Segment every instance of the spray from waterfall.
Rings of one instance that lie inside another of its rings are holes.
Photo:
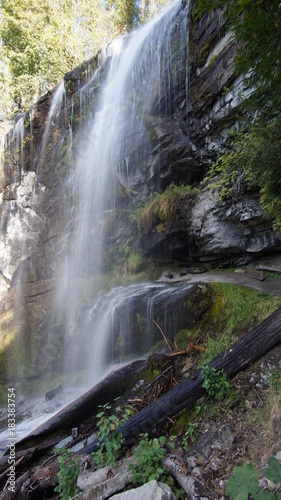
[[[111,330],[99,321],[95,322],[85,318],[85,313],[81,299],[84,281],[90,276],[102,283],[106,251],[104,229],[104,221],[108,213],[113,214],[118,207],[118,188],[133,188],[136,179],[149,156],[152,146],[150,123],[150,116],[170,115],[174,112],[177,89],[187,84],[186,71],[178,71],[179,66],[186,66],[187,47],[186,42],[188,4],[183,10],[181,2],[177,1],[149,23],[127,37],[123,37],[110,46],[110,50],[103,54],[100,61],[103,72],[102,90],[86,124],[81,129],[78,135],[80,144],[75,155],[75,171],[71,178],[72,187],[76,194],[77,202],[73,238],[69,234],[68,247],[56,300],[57,316],[64,317],[66,363],[68,368],[77,369],[79,362],[79,353],[83,348],[83,334],[89,345],[90,354],[86,363],[87,367],[94,365],[94,371],[100,375],[106,359],[106,347]],[[87,106],[87,95],[81,90],[80,95],[83,113]],[[86,86],[89,92],[92,82],[100,78],[99,67]],[[175,45],[183,44],[175,54]],[[147,176],[153,176],[156,172],[152,171]],[[183,16],[179,19],[179,13],[184,11]],[[174,38],[180,39],[174,44]]]

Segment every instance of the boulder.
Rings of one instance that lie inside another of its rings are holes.
[[[140,487],[118,494],[114,495],[109,498],[116,500],[144,500],[142,499],[149,500],[175,500],[175,496],[168,485],[163,483],[153,480],[147,483]]]

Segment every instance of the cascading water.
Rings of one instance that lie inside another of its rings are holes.
[[[105,362],[107,346],[112,335],[112,320],[115,310],[114,299],[104,316],[93,323],[81,308],[82,280],[91,276],[102,281],[106,251],[104,235],[104,223],[107,213],[113,213],[118,207],[118,187],[133,188],[135,180],[139,175],[142,166],[149,156],[152,146],[150,124],[150,116],[170,115],[175,107],[174,97],[179,86],[186,86],[188,81],[186,64],[187,58],[187,20],[188,5],[183,9],[181,2],[177,1],[158,17],[128,37],[122,38],[112,46],[112,53],[103,61],[105,76],[98,102],[95,103],[94,114],[78,134],[80,145],[75,158],[76,167],[70,181],[77,200],[76,220],[73,240],[69,238],[68,245],[69,250],[65,261],[56,303],[56,315],[65,317],[65,338],[67,366],[76,369],[79,364],[79,351],[83,350],[83,333],[87,341],[88,361],[88,365],[83,360],[83,366],[93,365],[95,374],[92,381],[100,377]],[[119,291],[112,291],[112,295],[119,297],[120,302],[126,301],[127,293],[143,294],[143,287],[136,287],[125,292],[121,300]],[[149,194],[149,178],[157,174],[155,164],[147,175],[147,194]],[[177,35],[177,64],[172,40]],[[97,71],[92,78],[99,76]],[[146,342],[147,349],[152,345]]]
[[[50,104],[50,108],[45,126],[44,131],[41,142],[39,157],[37,164],[36,173],[37,180],[40,180],[40,175],[42,166],[45,159],[46,152],[51,129],[56,123],[57,120],[60,119],[60,113],[63,100],[65,93],[65,87],[63,81],[57,88],[53,96]]]
[[[22,185],[21,170],[25,170],[24,177],[32,180],[28,212],[35,216],[30,208],[40,190],[44,191],[46,173],[49,167],[52,173],[47,190],[53,182],[65,202],[66,214],[65,235],[48,230],[45,235],[51,248],[54,234],[58,240],[58,256],[50,249],[54,272],[44,274],[43,279],[53,286],[53,276],[57,277],[57,293],[52,310],[44,309],[41,323],[23,338],[20,348],[22,365],[30,358],[48,380],[47,369],[75,370],[85,368],[92,371],[88,380],[88,385],[96,383],[117,359],[123,361],[129,356],[144,356],[155,343],[163,340],[160,332],[153,320],[159,323],[170,340],[183,328],[188,328],[188,297],[192,285],[178,287],[159,283],[145,283],[116,288],[102,296],[104,272],[112,256],[107,254],[107,238],[105,228],[108,217],[114,227],[115,213],[121,212],[120,191],[138,191],[137,201],[147,198],[156,188],[163,189],[167,183],[160,176],[162,152],[154,136],[154,126],[163,136],[162,117],[173,119],[177,110],[189,105],[184,97],[188,92],[188,4],[178,0],[155,19],[137,31],[112,43],[100,54],[99,65],[89,77],[84,87],[74,94],[66,114],[64,105],[70,97],[66,93],[67,85],[61,84],[54,93],[39,149],[31,142],[38,131],[30,113],[30,163],[23,166],[24,120],[20,120],[9,140],[16,141],[18,178]],[[101,291],[93,299],[83,302],[83,286],[90,281]],[[67,170],[71,170],[61,193],[59,183]],[[36,220],[45,228],[49,224],[40,213]],[[184,140],[188,141],[188,123],[183,125]],[[21,251],[23,264],[29,264],[28,255]],[[65,364],[54,357],[62,352],[65,356]],[[63,154],[66,158],[63,175],[60,170]],[[63,405],[68,396],[64,394],[57,403]],[[62,259],[62,272],[58,272],[57,260]],[[47,411],[41,401],[39,414]],[[141,190],[135,188],[141,177]],[[42,260],[48,257],[48,252],[42,252]],[[65,254],[60,250],[65,242]],[[14,277],[19,277],[20,266]],[[114,234],[115,241],[118,246],[118,237]],[[36,424],[31,422],[26,425],[31,427]],[[176,101],[179,94],[182,102]],[[59,409],[54,404],[52,411]],[[43,311],[43,300],[39,305]],[[30,343],[25,345],[26,337]]]
[[[89,319],[92,329],[97,334],[92,337],[92,346],[90,346],[91,362],[95,368],[95,377],[100,378],[106,363],[118,362],[128,356],[140,357],[148,353],[151,347],[160,342],[160,349],[167,346],[159,330],[153,321],[157,321],[159,316],[164,321],[161,326],[170,340],[182,329],[188,324],[188,308],[184,301],[193,288],[190,284],[179,287],[158,283],[142,283],[128,286],[115,288],[97,300],[90,312]]]

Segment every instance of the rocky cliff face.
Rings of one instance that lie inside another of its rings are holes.
[[[189,84],[189,98],[186,113],[181,105],[177,118],[177,125],[173,122],[171,128],[178,130],[164,137],[168,142],[167,149],[175,154],[176,162],[167,161],[160,174],[163,189],[171,182],[186,182],[196,186],[201,182],[210,165],[224,150],[230,128],[236,123],[241,102],[251,94],[252,90],[243,87],[241,75],[236,75],[234,71],[234,60],[236,49],[232,34],[227,31],[226,21],[221,12],[217,11],[205,16],[198,22],[191,22],[189,45],[189,61],[190,65]],[[272,230],[271,220],[264,214],[256,193],[248,194],[239,193],[235,198],[222,202],[215,190],[205,186],[201,193],[191,200],[181,203],[175,219],[168,224],[165,230],[160,232],[154,227],[139,236],[145,255],[153,255],[188,262],[198,261],[218,265],[244,264],[252,261],[259,255],[280,249],[280,242]],[[178,93],[178,102],[184,102],[184,95]]]
[[[280,243],[275,236],[269,219],[263,213],[256,195],[246,195],[226,203],[221,203],[216,193],[207,187],[191,201],[182,202],[174,220],[161,233],[154,227],[146,233],[129,224],[129,215],[138,203],[146,201],[153,192],[161,192],[171,183],[186,183],[197,186],[202,180],[210,164],[223,149],[229,127],[235,123],[241,98],[241,79],[233,74],[233,60],[236,49],[220,12],[202,18],[200,22],[189,21],[189,45],[185,44],[183,53],[179,39],[181,31],[174,29],[171,48],[176,54],[174,68],[167,68],[166,78],[176,83],[170,87],[169,107],[166,100],[167,85],[156,92],[152,110],[143,117],[144,126],[150,133],[150,142],[144,145],[139,144],[138,137],[131,138],[129,154],[122,161],[131,166],[130,186],[121,176],[118,180],[119,209],[108,227],[108,258],[111,262],[118,254],[120,247],[130,239],[131,248],[139,247],[145,255],[175,259],[187,262],[230,263],[247,262],[259,255],[275,251]],[[100,93],[103,72],[110,57],[111,47],[107,47],[109,58],[105,60],[104,53],[65,76],[65,93],[61,94],[59,106],[51,112],[55,92],[44,96],[31,112],[22,117],[17,132],[11,132],[6,139],[6,154],[2,163],[1,192],[0,293],[3,330],[1,352],[14,356],[16,345],[25,360],[34,359],[33,367],[23,367],[23,375],[35,375],[44,370],[52,358],[57,366],[60,362],[58,354],[63,346],[59,325],[51,321],[51,305],[55,298],[56,280],[75,216],[76,196],[69,181],[77,141],[87,140],[87,126],[81,127]],[[250,90],[243,88],[244,98]],[[13,374],[12,366],[5,368]],[[152,83],[149,93],[155,90]],[[50,335],[43,335],[47,329]]]

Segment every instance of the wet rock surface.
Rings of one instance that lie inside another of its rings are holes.
[[[243,265],[280,249],[280,242],[273,232],[270,220],[263,214],[257,197],[246,195],[232,203],[220,203],[215,193],[207,189],[193,200],[182,203],[173,221],[161,233],[154,227],[145,234],[132,227],[130,210],[153,193],[163,191],[171,182],[198,185],[212,162],[224,149],[228,129],[236,120],[242,81],[233,74],[233,59],[236,50],[231,34],[226,32],[226,20],[218,13],[213,13],[197,22],[190,19],[190,45],[177,53],[181,21],[186,29],[188,19],[181,19],[173,33],[171,42],[178,78],[167,101],[167,86],[156,90],[154,82],[150,82],[152,111],[143,117],[142,126],[149,138],[145,145],[140,145],[137,133],[129,138],[127,146],[128,157],[120,160],[120,168],[130,167],[130,186],[123,174],[117,179],[120,209],[109,228],[107,238],[107,265],[120,259],[119,250],[130,239],[133,250],[141,249],[144,255],[190,263],[217,265]],[[91,76],[96,71],[101,54],[65,76],[65,92],[59,114],[51,120],[48,141],[44,134],[55,89],[41,98],[33,110],[24,117],[24,148],[19,147],[19,138],[10,133],[8,152],[3,164],[0,221],[2,236],[0,246],[0,300],[1,318],[6,338],[12,341],[4,345],[8,360],[5,367],[5,378],[16,375],[13,366],[17,364],[17,350],[25,359],[23,376],[36,376],[50,369],[60,369],[66,339],[66,326],[63,319],[54,320],[50,312],[53,304],[57,302],[57,281],[74,226],[76,202],[75,194],[66,180],[73,167],[72,140],[87,141],[86,126],[79,135],[78,130],[101,91],[103,69],[98,69],[98,78],[86,82],[86,73]],[[190,75],[188,95],[186,85],[186,59],[190,60]],[[142,93],[141,100],[145,102],[146,94]],[[164,111],[168,101],[169,112]]]

